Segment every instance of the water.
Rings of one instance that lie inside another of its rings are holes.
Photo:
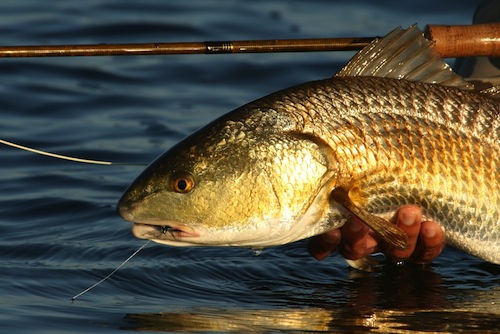
[[[141,330],[167,332],[297,332],[306,331],[359,332],[450,331],[482,332],[499,330],[499,268],[448,248],[430,269],[394,268],[375,274],[353,273],[337,255],[318,263],[307,254],[304,242],[268,249],[258,256],[245,249],[221,248],[176,248],[150,244],[109,280],[72,302],[70,298],[108,274],[145,242],[130,235],[130,226],[115,214],[116,202],[129,183],[137,176],[144,166],[99,166],[74,164],[0,146],[0,333],[108,333],[123,330]],[[206,122],[238,106],[273,91],[305,81],[327,77],[340,68],[352,54],[338,53],[252,55],[100,57],[0,59],[0,137],[45,150],[88,158],[143,165]],[[416,23],[469,24],[475,2],[454,0],[406,2],[382,1],[196,1],[125,1],[111,0],[66,1],[5,0],[0,3],[0,27],[1,45],[162,42],[181,41],[383,35],[395,27]]]

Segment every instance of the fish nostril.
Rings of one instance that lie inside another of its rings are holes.
[[[134,219],[134,215],[131,213],[130,208],[130,207],[119,203],[117,206],[117,213],[124,219],[128,221],[132,221]]]

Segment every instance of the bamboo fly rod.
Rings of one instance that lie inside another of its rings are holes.
[[[310,39],[262,40],[236,41],[201,42],[159,43],[127,44],[99,44],[77,45],[29,46],[0,46],[0,58],[15,57],[51,57],[74,56],[105,56],[128,55],[164,55],[197,54],[253,53],[302,52],[359,50],[369,44],[375,37],[364,37],[362,38],[332,38]],[[452,57],[481,56],[500,56],[500,23],[454,26],[428,25],[425,30],[426,37],[434,41],[436,48],[443,58]]]

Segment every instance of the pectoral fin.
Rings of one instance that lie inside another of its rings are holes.
[[[382,218],[372,214],[362,209],[355,204],[353,202],[349,197],[348,193],[345,189],[338,187],[331,192],[332,199],[341,205],[346,209],[365,223],[386,242],[399,249],[405,249],[407,246],[407,235],[400,229],[397,226]]]

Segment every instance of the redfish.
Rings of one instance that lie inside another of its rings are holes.
[[[494,90],[479,92],[448,67],[416,26],[405,29],[398,28],[383,38],[376,40],[361,51],[334,77],[306,83],[277,92],[245,105],[217,119],[180,142],[158,158],[132,183],[119,202],[118,211],[123,218],[134,223],[133,232],[136,237],[174,246],[214,245],[251,247],[256,249],[293,242],[338,228],[351,216],[356,215],[394,247],[405,248],[407,236],[387,220],[401,204],[416,204],[422,207],[426,216],[442,223],[447,243],[486,261],[500,264],[500,105]]]

